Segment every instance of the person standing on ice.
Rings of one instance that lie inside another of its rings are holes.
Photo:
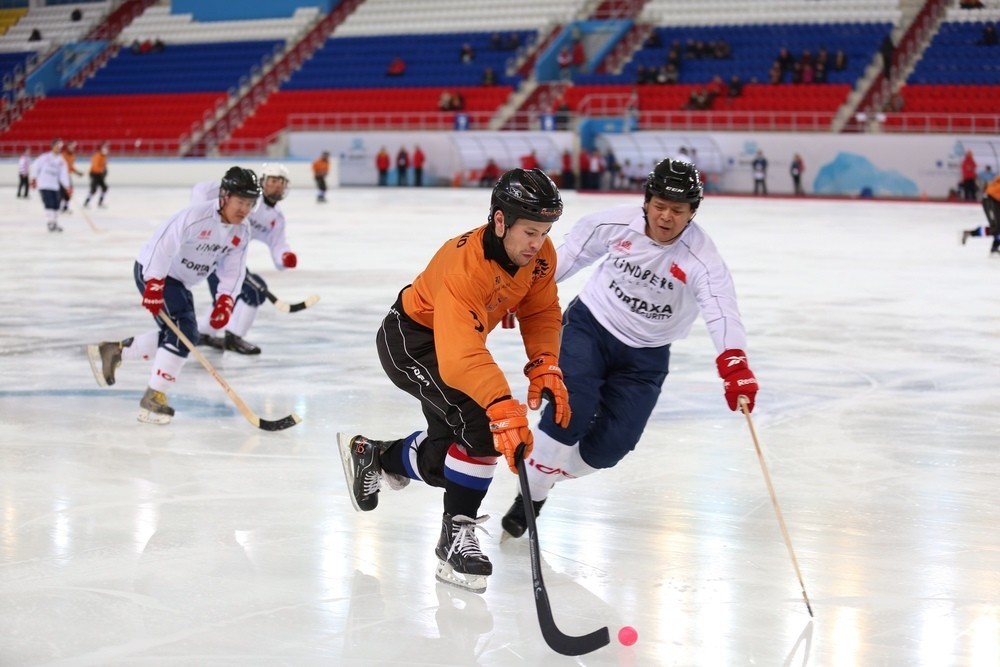
[[[58,223],[58,216],[62,190],[72,193],[72,184],[67,164],[62,155],[63,141],[57,138],[51,142],[51,151],[43,154],[34,160],[30,168],[30,186],[39,190],[45,211],[48,231],[53,232],[62,232],[63,228]]]
[[[739,398],[745,397],[752,412],[758,385],[747,364],[746,337],[730,272],[709,236],[693,220],[704,194],[699,171],[690,163],[668,158],[658,163],[646,179],[644,204],[614,207],[585,216],[572,227],[559,248],[555,280],[561,282],[598,261],[598,265],[577,298],[570,303],[563,317],[562,364],[573,419],[563,424],[550,404],[543,412],[536,431],[534,452],[524,460],[536,516],[556,481],[581,477],[614,466],[635,448],[655,406],[668,371],[671,343],[686,337],[699,313],[705,322],[718,354],[716,365],[730,410],[739,410]],[[527,523],[520,494],[501,521],[506,534],[515,537],[523,536]]]
[[[250,230],[246,220],[261,193],[256,174],[251,170],[233,166],[223,175],[218,200],[197,203],[179,212],[159,226],[140,252],[134,266],[133,277],[142,297],[142,304],[153,316],[158,328],[133,338],[87,346],[87,353],[95,378],[100,386],[115,385],[115,372],[123,360],[154,359],[149,384],[140,402],[139,421],[154,424],[168,424],[176,411],[168,404],[167,392],[174,388],[190,351],[161,320],[161,316],[170,317],[189,340],[198,340],[198,331],[191,289],[214,271],[220,280],[210,322],[212,328],[221,329],[227,324],[233,311],[235,295],[239,294],[244,278]]]
[[[286,218],[278,203],[285,197],[289,181],[289,172],[283,164],[263,164],[260,175],[261,203],[247,217],[251,232],[251,239],[263,242],[268,246],[273,263],[278,270],[292,269],[297,266],[297,257],[286,240]],[[260,348],[244,339],[255,320],[259,308],[266,300],[267,282],[258,274],[247,271],[247,277],[237,297],[232,316],[226,325],[222,336],[216,337],[208,333],[212,310],[205,311],[198,321],[200,335],[198,344],[248,355],[260,355]],[[220,187],[219,181],[205,181],[194,186],[191,197],[192,203],[218,199]],[[215,302],[219,281],[217,274],[213,271],[207,279],[213,303]]]
[[[337,434],[351,500],[358,511],[375,510],[383,475],[391,488],[400,489],[413,479],[444,489],[441,533],[435,552],[438,558],[437,580],[479,593],[486,591],[486,577],[492,574],[492,564],[480,548],[476,531],[490,517],[477,516],[501,455],[516,474],[515,450],[524,442],[529,453],[534,439],[527,421],[527,408],[538,409],[543,396],[552,401],[555,421],[568,425],[570,412],[559,366],[560,307],[554,278],[556,253],[548,234],[564,210],[558,189],[543,171],[517,168],[503,174],[493,188],[488,223],[447,242],[414,281],[403,289],[376,334],[376,346],[383,369],[395,385],[420,400],[428,426],[397,440],[379,441],[360,435]],[[508,381],[487,348],[486,338],[513,306],[521,313],[521,334],[529,362],[523,369],[530,382],[526,405],[514,398]]]

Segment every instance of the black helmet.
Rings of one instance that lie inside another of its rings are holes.
[[[653,171],[648,174],[645,183],[645,198],[648,203],[652,196],[657,196],[670,201],[689,203],[696,210],[703,198],[703,189],[699,172],[692,163],[666,158],[657,164]]]
[[[249,198],[256,199],[261,195],[261,189],[256,175],[252,170],[234,166],[227,171],[221,181],[220,186],[220,194],[226,195],[226,194]]]
[[[553,223],[560,217],[563,211],[563,204],[558,190],[553,182],[544,172],[537,168],[529,170],[515,167],[502,175],[494,187],[492,194],[490,219],[492,223],[493,215],[498,208],[504,212],[506,226],[511,226],[519,217],[535,221]]]

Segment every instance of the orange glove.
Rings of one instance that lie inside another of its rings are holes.
[[[511,398],[495,402],[486,409],[490,422],[490,429],[493,436],[495,450],[506,458],[511,471],[517,474],[515,454],[520,444],[525,443],[524,457],[529,456],[533,448],[533,435],[528,427],[527,412],[527,407],[515,399]]]
[[[553,403],[555,412],[555,422],[563,428],[568,427],[571,416],[567,390],[563,380],[563,376],[555,357],[549,354],[544,354],[527,364],[524,369],[524,373],[530,381],[527,397],[528,406],[533,410],[538,409],[542,396]]]

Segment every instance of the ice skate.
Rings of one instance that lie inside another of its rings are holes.
[[[971,236],[971,232],[967,230],[963,230],[961,233],[961,244],[965,246],[967,241],[970,236]]]
[[[110,386],[115,384],[115,371],[122,363],[122,349],[131,345],[133,339],[131,337],[122,341],[106,342],[87,346],[88,359],[96,380],[99,386]]]
[[[50,221],[47,225],[49,232],[63,232],[63,228],[55,222]]]
[[[439,561],[436,571],[436,580],[476,593],[483,593],[486,589],[486,577],[492,574],[492,564],[482,552],[475,530],[486,530],[481,525],[489,519],[488,514],[475,519],[464,516],[443,514],[441,535],[435,551]]]
[[[198,346],[206,346],[221,350],[225,349],[224,337],[214,337],[208,334],[199,333]]]
[[[260,348],[246,341],[241,337],[227,330],[224,335],[224,349],[236,352],[245,355],[257,355],[261,352]]]
[[[518,538],[522,536],[527,528],[527,521],[522,500],[522,496],[519,493],[512,505],[502,519],[501,523],[504,530],[501,541],[505,540],[509,537]],[[545,502],[544,499],[540,501],[532,501],[535,518],[539,515],[541,509]]]
[[[174,409],[167,404],[167,396],[162,392],[157,391],[147,387],[146,391],[140,402],[140,411],[137,418],[140,422],[162,425],[166,424],[170,422],[175,413]]]
[[[382,478],[382,473],[379,457],[380,451],[379,442],[371,440],[362,435],[357,435],[352,438],[339,432],[337,436],[344,471],[352,503],[357,511],[372,511],[377,507],[379,489]]]

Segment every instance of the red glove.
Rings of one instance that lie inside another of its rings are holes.
[[[748,411],[752,413],[755,403],[755,397],[758,390],[758,384],[754,375],[748,366],[745,352],[738,349],[730,349],[722,353],[716,360],[719,375],[724,381],[724,390],[727,402],[731,410],[735,411],[739,409],[739,396],[746,396],[748,403]]]
[[[528,427],[527,412],[527,407],[515,399],[511,398],[496,402],[487,408],[486,412],[490,420],[490,429],[493,436],[495,450],[507,459],[510,470],[516,474],[517,470],[515,456],[518,446],[523,442],[526,446],[524,453],[525,459],[529,456],[533,448],[533,435]]]
[[[285,252],[282,256],[282,263],[285,268],[295,268],[297,264],[297,256],[292,252]]]
[[[37,180],[35,179],[31,179],[30,182],[30,188],[32,189],[36,189],[37,187]]]
[[[528,406],[533,410],[538,409],[542,396],[553,403],[555,412],[555,422],[563,428],[569,427],[571,412],[568,400],[568,394],[561,371],[554,356],[549,354],[544,354],[527,364],[524,369],[524,373],[530,381],[527,397]]]
[[[142,305],[155,317],[158,315],[164,304],[164,291],[165,279],[150,279],[146,281],[143,294]]]
[[[232,297],[228,295],[219,295],[216,302],[210,318],[210,324],[213,329],[222,329],[228,322],[232,313],[234,305],[234,301]]]

